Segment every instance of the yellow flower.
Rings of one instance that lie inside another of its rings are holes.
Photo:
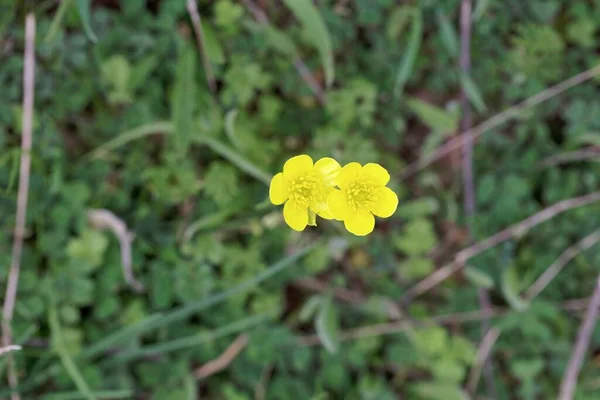
[[[336,183],[340,190],[332,192],[328,195],[327,203],[336,220],[343,220],[347,230],[355,235],[362,236],[366,235],[373,231],[375,223],[375,216],[386,218],[391,216],[396,210],[398,203],[398,196],[386,186],[390,179],[389,173],[382,166],[372,163],[367,164],[363,167],[359,163],[353,162],[343,167],[336,179]]]
[[[316,225],[315,214],[326,219],[334,219],[327,206],[327,196],[334,190],[335,180],[341,168],[338,162],[331,158],[322,158],[313,164],[313,160],[307,155],[299,155],[288,160],[283,167],[283,172],[275,175],[271,181],[269,193],[270,199],[273,204],[278,205],[285,203],[283,212],[286,223],[294,230],[301,231],[305,229],[307,225]]]

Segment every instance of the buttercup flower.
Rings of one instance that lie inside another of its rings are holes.
[[[327,205],[327,196],[334,191],[335,179],[341,168],[338,162],[331,158],[322,158],[313,164],[313,160],[307,155],[299,155],[288,160],[283,167],[283,172],[275,175],[271,181],[269,193],[270,199],[273,204],[278,205],[285,203],[283,211],[285,221],[294,230],[301,231],[305,229],[307,225],[316,225],[315,214],[325,219],[334,219]]]
[[[391,177],[386,169],[377,164],[370,163],[363,166],[353,161],[342,168],[335,181],[340,190],[331,192],[328,196],[327,202],[330,210],[336,219],[343,221],[347,230],[355,235],[362,236],[366,235],[373,231],[375,223],[375,216],[386,218],[391,216],[396,210],[398,203],[398,197],[392,190],[386,187]]]

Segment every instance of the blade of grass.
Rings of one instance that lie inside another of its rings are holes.
[[[326,25],[319,11],[311,0],[284,0],[284,2],[291,10],[297,19],[301,21],[307,35],[318,50],[320,54],[325,73],[326,83],[329,88],[333,84],[335,72],[334,69],[334,59],[332,49],[331,39]]]
[[[398,99],[401,97],[404,87],[410,76],[413,70],[420,47],[423,33],[423,23],[421,11],[415,8],[414,13],[414,18],[412,24],[408,43],[408,47],[397,74],[394,90],[394,97]]]
[[[124,132],[113,139],[103,144],[84,156],[85,159],[93,159],[102,157],[109,152],[127,144],[132,141],[143,138],[150,135],[162,133],[171,133],[173,130],[173,123],[166,121],[160,121],[140,126]]]
[[[272,176],[258,167],[253,163],[237,152],[221,142],[213,138],[206,137],[202,137],[197,139],[198,142],[207,146],[216,153],[229,161],[240,169],[268,186],[272,178]]]
[[[114,390],[98,391],[93,393],[96,398],[100,400],[103,399],[129,399],[134,398],[134,391],[130,389],[124,389],[122,390]],[[56,392],[45,395],[40,398],[42,400],[73,400],[86,399],[78,392]]]
[[[230,298],[246,292],[292,265],[317,247],[321,242],[316,242],[277,262],[252,278],[245,281],[229,289],[206,298],[200,301],[188,304],[166,314],[152,315],[134,325],[130,326],[108,335],[99,341],[93,346],[84,351],[82,355],[86,358],[92,357],[112,347],[117,343],[122,342],[149,331],[163,327],[186,318],[193,314],[225,301]]]
[[[48,320],[51,332],[52,339],[54,347],[58,354],[65,369],[75,384],[82,397],[88,400],[95,400],[96,398],[90,389],[87,383],[81,375],[77,366],[71,357],[64,343],[60,324],[56,308],[52,306],[49,311],[49,318]]]
[[[66,11],[71,4],[73,0],[62,0],[56,13],[53,19],[50,27],[46,36],[43,40],[47,43],[53,40],[60,27]]]
[[[198,144],[205,145],[218,154],[229,161],[241,170],[247,173],[269,186],[272,176],[264,171],[242,155],[216,139],[212,138],[204,137],[198,134],[192,134],[192,141]],[[135,140],[151,135],[160,133],[165,134],[172,134],[174,131],[174,126],[170,122],[161,121],[137,127],[121,134],[90,152],[84,158],[89,159],[96,158],[111,150],[113,150]]]
[[[247,317],[209,332],[189,336],[157,344],[120,353],[110,359],[107,365],[119,364],[131,361],[141,357],[156,355],[198,346],[199,345],[210,341],[246,330],[268,320],[271,313],[265,312],[260,314]]]
[[[179,55],[176,67],[174,92],[171,105],[172,119],[174,127],[175,139],[176,146],[182,155],[186,155],[190,142],[190,135],[193,128],[196,90],[195,73],[195,62],[196,56],[195,52],[191,46],[186,46]]]
[[[76,4],[82,23],[86,36],[93,42],[97,42],[98,39],[91,27],[90,4],[90,0],[76,0]]]

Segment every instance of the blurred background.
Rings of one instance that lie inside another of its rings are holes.
[[[600,268],[599,230],[600,87],[593,68],[600,62],[600,1],[596,0],[281,0],[0,0],[0,282],[4,319],[12,329],[11,342],[24,348],[0,356],[0,398],[36,399],[374,399],[556,399]],[[268,202],[268,182],[288,158],[298,154],[335,157],[341,164],[378,162],[389,170],[401,204],[391,219],[378,219],[374,233],[361,239],[350,234],[338,223],[325,223],[300,233],[285,226],[281,209]],[[600,329],[594,329],[594,314],[575,388],[575,399],[600,399]],[[35,58],[33,128],[24,127],[24,68]],[[30,131],[32,142],[27,202],[18,201],[22,183],[22,135]],[[35,14],[35,54],[24,60],[26,14]],[[21,265],[16,298],[5,295],[11,265]],[[17,208],[25,212],[22,258],[13,252],[13,242],[19,242]],[[480,136],[472,143],[459,134],[486,120]],[[507,228],[502,237],[484,249],[476,244]],[[497,114],[541,92],[524,107]],[[466,263],[452,264],[457,253],[466,256]],[[436,281],[435,270],[454,272]],[[547,218],[525,219],[545,210]]]

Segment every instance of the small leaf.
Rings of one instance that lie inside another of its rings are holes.
[[[317,334],[323,345],[328,352],[333,353],[337,352],[339,345],[339,328],[338,315],[331,299],[328,299],[323,302],[316,321],[316,328]]]
[[[225,131],[229,139],[234,146],[239,149],[241,146],[237,137],[235,133],[235,123],[238,113],[238,109],[235,109],[228,111],[225,117]]]
[[[323,302],[323,298],[320,296],[311,296],[304,304],[299,313],[298,317],[301,322],[305,322],[311,319],[317,312],[319,308]]]
[[[223,50],[221,45],[217,39],[215,33],[209,25],[205,23],[201,26],[204,36],[205,51],[208,57],[213,64],[220,65],[225,63],[225,58]]]
[[[473,105],[479,112],[483,112],[487,109],[480,91],[475,82],[471,79],[469,75],[463,74],[461,76],[461,83],[466,93],[469,100]]]
[[[490,0],[478,0],[478,1],[472,16],[473,21],[478,21],[483,15],[492,1]]]
[[[494,287],[494,282],[492,278],[487,274],[471,266],[467,266],[465,269],[465,275],[470,282],[476,286],[480,288],[490,289]]]
[[[439,382],[439,381],[419,383],[412,386],[413,390],[417,394],[419,398],[431,400],[469,400],[469,396],[457,385]]]
[[[456,130],[458,121],[456,117],[450,113],[424,101],[414,98],[407,101],[407,104],[412,111],[419,117],[421,121],[429,127],[433,131],[441,134],[454,132]]]
[[[97,37],[93,31],[91,27],[90,6],[90,0],[76,0],[76,4],[79,15],[81,19],[86,36],[93,42],[97,42]]]
[[[453,26],[449,23],[448,18],[442,12],[438,10],[436,14],[437,19],[440,27],[440,33],[442,41],[449,53],[452,58],[456,58],[458,56],[459,48],[457,35],[455,31]]]
[[[301,21],[307,35],[313,44],[319,51],[325,73],[327,87],[330,87],[334,80],[334,61],[331,40],[327,27],[320,13],[311,0],[284,0],[285,4],[291,9],[297,19]]]
[[[519,277],[517,276],[516,267],[513,265],[504,270],[502,278],[502,291],[505,298],[512,308],[520,312],[525,311],[529,307],[529,303],[525,301],[521,298],[519,294],[520,290],[520,286]]]
[[[415,8],[414,17],[411,27],[410,35],[408,43],[408,47],[397,74],[394,92],[394,97],[397,98],[401,97],[404,87],[412,72],[422,40],[423,30],[423,23],[421,11]]]
[[[193,128],[193,118],[196,90],[195,77],[194,75],[196,60],[195,52],[189,45],[180,53],[176,69],[175,83],[172,106],[172,118],[175,130],[175,140],[177,145],[182,152],[186,154],[189,144],[189,140],[190,134]]]

